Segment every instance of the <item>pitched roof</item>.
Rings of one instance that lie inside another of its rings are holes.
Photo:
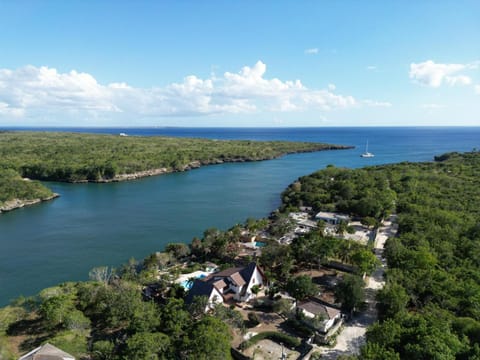
[[[25,355],[18,359],[20,360],[76,360],[73,356],[63,351],[48,343],[44,344],[44,345],[37,348],[31,351]]]
[[[221,279],[219,280],[218,280],[214,282],[213,283],[214,286],[218,289],[222,289],[226,287],[228,285],[223,281],[225,280]]]
[[[192,288],[189,290],[185,299],[185,303],[187,304],[191,304],[192,303],[195,296],[205,296],[210,297],[211,294],[214,289],[213,282],[210,282],[204,281],[200,279],[195,279],[193,283]]]
[[[316,315],[320,315],[326,318],[327,319],[331,319],[337,316],[340,312],[340,310],[334,308],[323,304],[321,304],[315,301],[308,301],[298,304],[298,308],[302,309],[309,312],[310,313]]]
[[[246,280],[242,277],[241,273],[237,272],[233,274],[230,277],[237,286],[241,286],[245,284],[246,282]]]
[[[245,267],[230,268],[210,275],[206,278],[203,279],[203,281],[209,281],[212,279],[218,280],[224,278],[222,279],[230,278],[237,286],[241,286],[245,284],[250,282],[251,278],[253,275],[254,271],[257,266],[255,262],[251,262]],[[263,273],[261,272],[261,273],[263,277]]]
[[[189,290],[185,301],[187,304],[192,302],[195,296],[210,296],[214,288],[218,290],[224,288],[229,284],[233,282],[237,287],[242,286],[250,282],[251,279],[257,266],[255,262],[251,262],[245,267],[231,268],[212,274],[205,278],[201,279],[195,279],[191,289]],[[263,278],[264,276],[260,269],[258,268]]]
[[[219,272],[213,274],[212,276],[215,277],[227,277],[239,272],[244,268],[239,267],[237,268],[229,268]]]
[[[247,283],[249,283],[252,277],[257,266],[255,262],[250,262],[247,266],[240,271],[240,273]],[[263,277],[263,272],[262,275]]]

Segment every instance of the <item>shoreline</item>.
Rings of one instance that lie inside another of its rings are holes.
[[[60,197],[60,195],[56,193],[52,193],[54,194],[46,198],[27,199],[14,199],[6,201],[0,207],[0,214],[22,208],[26,206],[30,206],[38,204],[44,202],[52,200],[56,198]]]
[[[276,159],[286,155],[331,150],[345,150],[354,149],[355,146],[331,145],[320,149],[312,150],[302,150],[281,154],[277,156],[256,159],[248,158],[235,158],[200,160],[193,161],[183,166],[179,169],[173,169],[164,167],[140,171],[132,173],[114,175],[116,176],[111,179],[84,180],[74,181],[59,181],[62,182],[74,184],[85,183],[108,183],[128,181],[137,180],[142,178],[166,174],[178,172],[185,172],[205,166],[216,165],[228,163],[263,161]],[[26,206],[30,206],[38,204],[58,198],[61,195],[54,193],[53,195],[42,199],[39,198],[27,200],[23,199],[14,199],[6,201],[0,207],[0,214],[22,208]]]
[[[217,165],[231,163],[235,163],[252,162],[272,160],[279,158],[286,155],[315,152],[331,150],[347,150],[356,148],[354,146],[333,145],[324,148],[313,150],[301,150],[282,154],[275,156],[257,159],[249,158],[232,158],[218,159],[218,158],[207,160],[195,160],[185,165],[179,169],[174,169],[165,167],[139,171],[131,173],[119,174],[110,179],[85,180],[73,181],[63,181],[67,183],[107,183],[127,181],[135,180],[147,177],[160,175],[179,172],[183,172],[200,168],[204,166]]]

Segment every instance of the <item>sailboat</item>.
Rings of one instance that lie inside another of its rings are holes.
[[[360,155],[361,157],[366,158],[370,158],[376,156],[372,153],[368,152],[368,140],[367,140],[365,152]]]

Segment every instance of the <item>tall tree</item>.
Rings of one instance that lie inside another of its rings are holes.
[[[335,291],[335,297],[336,301],[341,303],[342,309],[352,314],[364,301],[365,297],[364,290],[364,284],[363,280],[359,277],[354,275],[345,275],[343,280],[336,286]]]
[[[286,289],[289,294],[294,297],[296,301],[305,299],[318,293],[318,288],[312,281],[311,277],[305,275],[301,275],[290,279],[286,285]]]
[[[181,358],[188,360],[227,360],[231,359],[230,350],[230,332],[227,325],[221,320],[212,316],[206,316],[194,324],[190,329],[189,336],[184,338],[182,346],[182,351]]]

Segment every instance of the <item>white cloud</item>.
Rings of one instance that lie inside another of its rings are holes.
[[[467,76],[463,75],[459,75],[457,76],[446,76],[445,79],[447,84],[451,86],[460,85],[470,85],[472,82],[471,78]]]
[[[373,65],[370,65],[366,67],[367,70],[372,71],[377,70],[377,66]]]
[[[368,100],[368,99],[363,101],[364,104],[371,107],[390,107],[393,105],[389,102],[384,102],[372,100]]]
[[[477,69],[479,65],[478,61],[465,64],[448,64],[436,63],[432,60],[428,60],[421,63],[411,63],[410,66],[409,77],[415,82],[419,84],[436,88],[440,87],[444,83],[450,86],[464,86],[472,84],[472,79],[468,76],[461,73],[460,72]]]
[[[284,81],[277,78],[266,78],[267,65],[259,60],[253,67],[246,66],[236,73],[226,72],[220,77],[215,76],[205,79],[192,75],[185,77],[182,82],[174,83],[164,87],[142,88],[133,87],[123,82],[100,84],[92,75],[73,70],[63,74],[53,68],[28,66],[14,70],[0,68],[0,118],[21,118],[25,116],[43,119],[55,115],[59,117],[71,116],[77,119],[88,118],[103,118],[112,119],[157,116],[191,116],[261,112],[269,111],[278,112],[343,109],[358,106],[390,106],[390,104],[368,100],[357,100],[353,96],[334,93],[335,87],[332,83],[325,89],[310,89],[303,85],[300,80]]]
[[[318,48],[310,48],[308,49],[307,49],[303,52],[306,54],[312,55],[313,54],[318,54],[319,50]]]
[[[0,102],[0,116],[5,115],[3,116],[16,117],[20,117],[24,115],[24,110],[19,108],[11,108],[8,104],[4,102]]]
[[[480,85],[475,85],[474,88],[475,93],[480,95]]]

